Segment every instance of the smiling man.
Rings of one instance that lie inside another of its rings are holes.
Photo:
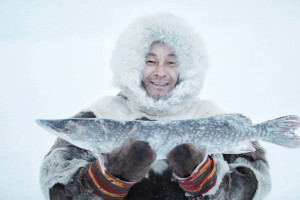
[[[177,59],[171,48],[162,43],[159,42],[152,45],[149,52],[146,57],[146,63],[142,73],[143,78],[142,82],[147,94],[151,96],[156,99],[163,98],[175,87],[177,83],[179,78],[179,74],[177,68]]]
[[[140,141],[132,138],[109,153],[103,155],[104,160],[98,160],[96,153],[75,146],[61,139],[57,139],[50,152],[46,155],[41,168],[41,183],[46,199],[101,199],[105,200],[114,199],[143,200],[185,200],[189,199],[206,200],[210,199],[225,200],[238,200],[263,199],[270,190],[271,182],[264,151],[256,141],[253,145],[257,148],[255,152],[237,155],[225,154],[208,155],[192,143],[184,143],[171,150],[165,160],[156,160],[156,153],[146,141]],[[103,118],[121,120],[171,120],[203,118],[225,113],[212,102],[199,99],[198,96],[203,83],[207,68],[207,60],[203,45],[197,34],[178,18],[168,14],[157,14],[157,15],[142,17],[128,27],[120,37],[113,53],[111,65],[115,84],[119,86],[121,92],[116,96],[106,96],[101,98],[91,106],[82,111],[74,117],[87,118]]]

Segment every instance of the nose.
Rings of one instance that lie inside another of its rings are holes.
[[[166,67],[162,65],[157,65],[155,70],[154,75],[158,77],[165,77],[167,73],[166,72]]]

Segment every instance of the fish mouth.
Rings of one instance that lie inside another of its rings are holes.
[[[69,133],[70,131],[70,127],[67,127],[71,125],[73,121],[61,120],[47,120],[39,119],[41,120],[36,120],[37,124],[42,127],[46,129],[53,130],[59,133]]]

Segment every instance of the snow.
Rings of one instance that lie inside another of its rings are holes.
[[[110,54],[118,36],[127,25],[137,17],[145,13],[153,13],[159,11],[167,11],[183,18],[200,32],[207,47],[211,65],[201,97],[214,100],[219,106],[227,111],[244,114],[256,123],[288,114],[300,115],[300,99],[299,86],[300,62],[299,58],[300,46],[300,1],[296,0],[279,1],[261,0],[244,1],[232,0],[213,0],[209,1],[199,0],[184,1],[159,0],[145,1],[132,0],[122,1],[84,0],[23,1],[11,0],[0,2],[0,119],[1,177],[0,186],[1,190],[0,199],[22,200],[39,200],[43,198],[39,183],[39,168],[44,155],[48,152],[56,137],[39,128],[34,120],[41,118],[50,119],[70,117],[103,95],[115,95],[119,91],[112,86],[109,68]],[[300,198],[299,185],[293,183],[300,178],[300,149],[293,150],[267,143],[261,143],[267,151],[273,183],[273,188],[267,200],[288,199],[295,200]]]

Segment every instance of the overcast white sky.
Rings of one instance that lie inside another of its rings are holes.
[[[300,36],[300,0],[294,0],[212,0],[208,1],[200,0],[175,1],[171,0],[153,0],[149,1],[129,0],[123,1],[109,0],[71,0],[33,1],[0,0],[0,143],[1,153],[0,178],[0,199],[23,200],[38,200],[43,199],[39,184],[39,167],[44,156],[48,151],[56,138],[37,126],[34,121],[39,118],[65,118],[73,115],[103,95],[114,95],[119,91],[111,85],[111,73],[109,69],[110,55],[118,36],[127,25],[141,15],[163,11],[175,14],[181,17],[198,31],[206,44],[210,60],[210,69],[200,97],[214,100],[221,107],[229,112],[243,113],[255,122],[259,122],[289,114],[300,115]],[[300,198],[299,184],[295,181],[300,178],[300,149],[293,150],[262,142],[267,151],[273,183],[273,189],[267,200],[286,199],[295,200]]]

